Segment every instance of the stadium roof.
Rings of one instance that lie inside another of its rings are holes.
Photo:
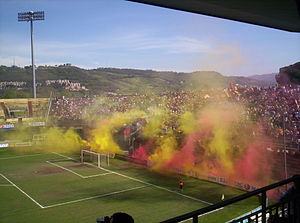
[[[217,17],[264,26],[292,32],[300,32],[300,0],[128,0],[131,1],[138,2],[158,6],[185,11],[201,14]]]

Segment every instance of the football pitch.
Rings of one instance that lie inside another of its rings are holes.
[[[189,177],[184,177],[184,191],[180,191],[178,187],[179,175],[165,175],[135,164],[115,158],[110,160],[110,166],[102,168],[79,162],[79,154],[70,154],[18,152],[10,148],[0,149],[0,222],[7,223],[95,223],[97,217],[109,216],[116,212],[126,212],[133,216],[136,223],[158,222],[192,211],[196,210],[221,201],[222,193],[226,199],[245,193],[239,190],[213,183]],[[225,222],[241,215],[259,206],[258,198],[252,198],[199,217],[200,222]],[[184,222],[192,222],[190,219]]]

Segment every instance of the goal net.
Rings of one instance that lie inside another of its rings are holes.
[[[108,167],[110,164],[110,158],[114,158],[114,154],[106,154],[98,153],[88,150],[81,150],[81,154],[80,158],[82,163],[87,162],[85,163],[90,163],[99,167]]]

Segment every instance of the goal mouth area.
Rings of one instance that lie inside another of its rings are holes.
[[[83,163],[79,160],[71,159],[58,159],[56,160],[50,160],[46,161],[46,162],[51,164],[60,168],[80,169],[84,169],[91,168],[93,167],[87,163]]]
[[[58,159],[52,160],[48,160],[48,162],[55,163],[67,162],[72,163],[80,163],[80,161],[78,160],[73,159],[69,158],[64,158],[66,159]]]
[[[109,167],[110,165],[110,159],[115,157],[115,154],[105,153],[98,153],[94,151],[88,150],[81,150],[81,152],[80,159],[81,163],[90,163],[94,165],[95,165],[100,168],[105,167]]]

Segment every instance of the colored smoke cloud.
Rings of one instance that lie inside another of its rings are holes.
[[[79,152],[81,149],[81,139],[79,135],[73,130],[69,129],[65,131],[56,127],[54,127],[47,129],[44,133],[45,139],[39,147],[48,152],[64,152],[62,153],[71,152]]]
[[[63,130],[57,127],[51,127],[43,129],[38,134],[33,130],[23,126],[19,126],[16,130],[9,135],[8,140],[19,142],[32,142],[32,147],[18,147],[17,152],[29,151],[34,152],[55,152],[62,153],[75,152],[79,152],[81,148],[81,139],[79,135],[72,129]]]
[[[258,137],[256,133],[260,127],[259,124],[251,123],[245,119],[243,106],[226,102],[222,102],[209,105],[201,110],[198,114],[187,112],[178,117],[177,121],[179,130],[184,137],[180,140],[176,137],[176,133],[171,129],[164,130],[164,120],[168,118],[166,114],[159,113],[156,120],[154,115],[145,128],[152,129],[143,135],[149,142],[141,146],[135,152],[132,157],[149,161],[154,169],[158,171],[168,172],[180,169],[187,172],[192,170],[198,173],[199,175],[212,174],[223,177],[230,180],[238,180],[255,185],[264,185],[270,182],[271,174],[272,159],[266,153],[266,148],[270,146],[270,143],[266,143],[266,136],[261,135]]]
[[[111,117],[107,117],[101,120],[97,120],[96,128],[91,131],[88,137],[88,141],[87,146],[89,146],[91,150],[101,153],[122,153],[120,146],[115,142],[114,138],[114,134],[129,123],[130,123],[141,117],[145,116],[144,112],[136,110],[134,110],[124,113],[114,113]]]

